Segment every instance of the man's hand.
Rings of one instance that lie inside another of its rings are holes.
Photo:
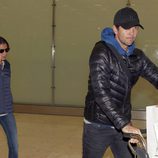
[[[142,136],[141,132],[139,131],[141,130],[133,126],[129,123],[129,124],[126,125],[126,126],[122,128],[122,132],[125,133],[130,133],[137,134],[141,136]],[[139,141],[137,139],[131,138],[130,141],[130,143],[138,143]]]

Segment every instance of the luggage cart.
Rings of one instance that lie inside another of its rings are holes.
[[[131,151],[134,156],[134,158],[149,158],[149,154],[147,152],[147,147],[145,139],[143,138],[147,137],[143,135],[146,135],[146,129],[141,129],[142,136],[138,135],[139,134],[128,133],[124,133],[124,137],[126,138],[130,138],[128,139],[132,138],[136,139],[140,142],[136,144],[133,144],[128,141],[128,145]]]

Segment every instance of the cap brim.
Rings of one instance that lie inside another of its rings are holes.
[[[144,28],[141,24],[135,23],[126,23],[119,25],[121,26],[125,29],[130,29],[131,27],[138,26],[142,28],[143,30]]]

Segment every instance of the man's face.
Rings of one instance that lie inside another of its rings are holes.
[[[5,60],[7,56],[7,51],[8,47],[7,44],[0,44],[0,53],[1,51],[0,56],[0,61]]]
[[[123,27],[119,26],[119,28],[116,28],[114,25],[113,28],[115,35],[116,40],[118,41],[123,49],[127,49],[129,45],[130,47],[131,43],[132,45],[135,40],[139,30],[139,26],[135,26],[128,29],[124,29]]]

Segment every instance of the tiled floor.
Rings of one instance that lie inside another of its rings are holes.
[[[19,142],[19,158],[81,158],[82,138],[82,132],[83,118],[81,117],[62,116],[50,115],[44,115],[24,114],[16,113],[15,115],[17,122]],[[6,141],[5,136],[2,129],[0,129],[0,152],[1,158],[7,158],[7,145]],[[135,124],[141,128],[145,128],[145,124],[144,121],[134,121]],[[104,158],[113,158],[111,154],[110,150],[108,150],[105,155]]]

